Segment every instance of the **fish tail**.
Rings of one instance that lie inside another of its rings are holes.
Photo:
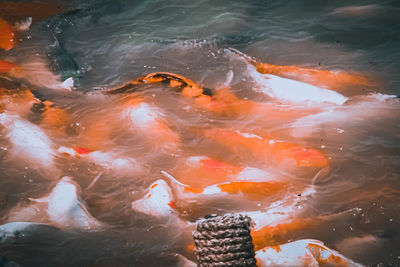
[[[226,50],[234,54],[243,58],[249,63],[255,66],[257,66],[262,62],[260,62],[256,59],[234,48],[230,48],[232,47],[226,49]]]

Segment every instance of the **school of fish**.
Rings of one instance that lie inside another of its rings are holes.
[[[294,139],[284,140],[266,130],[240,128],[233,125],[229,128],[210,124],[187,129],[194,135],[218,147],[230,156],[225,158],[223,153],[216,155],[180,153],[177,168],[162,167],[157,180],[152,181],[130,204],[132,213],[141,213],[161,222],[170,221],[180,229],[193,229],[197,218],[204,216],[200,211],[189,219],[185,211],[221,199],[230,200],[240,208],[236,212],[250,216],[253,222],[252,235],[258,266],[362,266],[315,239],[302,239],[287,243],[281,241],[293,233],[348,217],[348,213],[316,216],[311,218],[302,216],[307,208],[304,204],[315,192],[312,180],[317,176],[329,172],[330,160],[323,150],[294,140],[309,135],[318,129],[318,125],[326,121],[346,119],[346,108],[367,117],[363,110],[364,102],[340,93],[339,89],[348,86],[369,86],[375,82],[361,73],[294,66],[275,65],[264,63],[233,48],[226,48],[223,53],[232,61],[247,66],[244,70],[257,86],[253,90],[274,101],[257,102],[239,97],[230,88],[233,73],[228,72],[221,88],[207,88],[181,75],[165,71],[146,73],[114,88],[86,94],[73,91],[74,81],[72,77],[54,84],[54,89],[67,94],[80,94],[89,100],[98,98],[112,103],[115,107],[111,113],[86,114],[86,124],[84,130],[69,138],[69,143],[58,142],[57,137],[69,137],[68,128],[72,121],[68,108],[59,106],[50,99],[44,99],[34,90],[18,82],[29,75],[29,71],[14,60],[0,60],[0,114],[1,138],[10,145],[6,155],[14,161],[23,162],[54,182],[54,186],[46,195],[18,204],[0,221],[0,243],[9,242],[21,232],[35,231],[37,227],[48,225],[68,231],[106,231],[112,226],[91,215],[84,199],[83,190],[75,178],[66,173],[60,162],[71,161],[87,162],[104,171],[87,188],[92,188],[104,172],[127,178],[133,174],[141,175],[147,166],[143,159],[133,158],[122,153],[109,142],[114,131],[122,127],[129,134],[141,138],[143,145],[166,154],[184,150],[186,139],[170,120],[168,113],[141,93],[151,87],[173,92],[176,98],[183,98],[192,108],[229,120],[263,114],[267,115],[291,116],[295,119],[288,126]],[[7,51],[17,48],[17,36],[20,31],[27,31],[31,22],[42,18],[36,14],[27,12],[24,25],[17,23],[23,18],[0,18],[0,49]],[[303,170],[309,173],[310,179],[309,185],[296,194],[289,190],[293,181],[292,170]],[[240,210],[242,201],[249,202],[265,201],[269,206],[259,210]],[[181,261],[183,266],[196,266],[185,257],[190,257],[193,246],[185,243],[188,253]],[[381,95],[366,100],[370,106],[379,101],[383,102],[392,97]],[[233,155],[241,159],[242,165],[229,160]],[[254,161],[260,162],[265,168],[254,167]],[[47,17],[58,11],[49,9]],[[32,115],[39,119],[32,120]]]

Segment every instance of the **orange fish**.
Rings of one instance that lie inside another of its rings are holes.
[[[111,134],[117,129],[121,129],[122,124],[129,132],[136,132],[150,141],[152,145],[168,149],[177,147],[180,143],[180,136],[172,130],[167,124],[162,111],[156,107],[144,101],[144,99],[135,95],[129,95],[122,99],[118,99],[117,106],[117,112],[96,113],[94,117],[89,118],[88,123],[83,127],[82,140],[78,143],[95,150],[111,150],[113,145],[110,141]]]
[[[272,162],[278,163],[282,163],[287,160],[294,160],[297,167],[323,167],[328,166],[328,160],[325,155],[321,152],[312,148],[308,147],[267,138],[264,138],[254,134],[217,128],[218,129],[210,129],[205,131],[205,136],[215,141],[232,149],[239,148],[243,148],[248,150],[258,157],[267,159]]]
[[[15,46],[15,35],[11,26],[4,20],[0,18],[0,48],[5,50],[7,51],[11,49]]]
[[[44,106],[44,111],[42,115],[41,121],[44,126],[48,128],[54,133],[58,135],[65,135],[65,132],[70,120],[69,115],[66,110],[56,106],[54,104],[52,101],[47,100],[43,102]]]
[[[280,76],[297,80],[308,83],[318,86],[326,87],[333,90],[339,90],[351,86],[374,86],[373,82],[364,76],[360,74],[353,74],[347,73],[343,71],[336,71],[317,69],[308,68],[297,66],[285,66],[273,65],[265,63],[260,63],[256,65],[257,71],[263,74],[270,74]]]
[[[179,135],[172,130],[166,123],[162,111],[155,107],[143,101],[143,99],[135,97],[130,99],[124,103],[124,108],[122,118],[129,121],[136,128],[142,132],[144,132],[153,139],[154,143],[163,147],[168,148],[175,148],[180,143],[180,139]]]
[[[19,66],[14,63],[2,60],[0,60],[0,72],[5,72],[3,73],[9,72],[18,68]]]
[[[311,239],[303,239],[292,242],[274,246],[266,247],[257,251],[255,256],[257,261],[257,266],[261,267],[274,266],[289,266],[294,267],[311,266],[315,266],[356,267],[362,267],[363,265],[357,263],[324,245],[324,243],[320,241]]]
[[[173,73],[165,72],[157,72],[155,73],[151,73],[144,76],[138,78],[128,83],[121,87],[107,91],[108,94],[112,94],[129,93],[135,92],[140,84],[155,84],[159,83],[167,85],[171,87],[176,88],[176,91],[181,92],[184,96],[196,97],[200,96],[205,93],[207,94],[207,89],[202,88],[188,78]]]
[[[257,71],[263,74],[269,74],[287,78],[300,81],[314,85],[323,87],[334,90],[342,90],[347,87],[352,86],[368,87],[375,86],[375,83],[370,79],[359,73],[349,73],[342,71],[325,70],[321,69],[310,68],[292,65],[275,65],[266,63],[262,63],[255,59],[250,57],[243,53],[235,49],[229,48],[230,51],[243,57],[251,64],[256,67]]]
[[[293,233],[307,229],[311,229],[318,226],[322,223],[320,218],[314,217],[312,218],[294,219],[294,220],[276,225],[272,226],[268,225],[260,229],[256,230],[252,229],[251,234],[253,240],[253,244],[256,251],[257,250],[269,246],[275,245],[288,240]]]
[[[184,96],[193,98],[194,102],[203,109],[214,114],[227,117],[234,117],[269,113],[273,112],[276,113],[275,119],[283,120],[287,117],[300,116],[305,111],[300,111],[296,109],[291,109],[265,103],[258,103],[253,101],[241,99],[231,92],[228,87],[219,88],[218,90],[209,89],[196,84],[192,80],[177,74],[166,72],[156,72],[140,77],[133,81],[121,87],[107,91],[106,94],[132,93],[137,91],[139,85],[152,84],[162,84],[173,88]]]
[[[256,106],[253,102],[241,99],[230,92],[228,88],[223,88],[218,90],[214,90],[202,87],[191,80],[187,78],[177,74],[166,72],[158,72],[154,73],[151,73],[136,79],[119,88],[110,90],[106,93],[111,94],[136,92],[138,85],[145,84],[163,84],[173,88],[184,96],[190,97],[194,98],[195,102],[204,109],[217,114],[226,116],[239,115],[245,115],[251,113],[255,113],[254,108]]]
[[[179,200],[191,199],[195,199],[199,197],[209,198],[214,197],[218,198],[227,196],[226,194],[230,195],[235,194],[242,194],[248,198],[254,200],[260,200],[280,192],[286,188],[287,184],[281,181],[273,180],[263,182],[243,181],[233,181],[202,187],[197,188],[193,187],[183,184],[175,179],[174,177],[163,171],[162,170],[162,174],[168,178],[174,183],[177,194]]]
[[[211,185],[217,183],[221,183],[230,181],[242,172],[244,168],[226,163],[209,157],[200,156],[198,157],[192,157],[188,158],[184,164],[178,165],[181,167],[176,171],[174,173],[177,177],[181,177],[180,181],[185,184],[195,187],[202,187]]]
[[[11,112],[16,113],[23,117],[30,113],[31,109],[33,105],[41,103],[41,101],[35,97],[29,89],[23,89],[9,90],[4,88],[0,88],[0,106],[4,109]]]

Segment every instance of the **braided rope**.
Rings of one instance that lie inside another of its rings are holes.
[[[251,219],[246,216],[234,214],[228,214],[221,216],[217,216],[200,220],[197,224],[197,228],[193,233],[194,242],[196,247],[194,252],[198,263],[198,267],[229,267],[233,266],[254,267],[256,266],[254,248],[250,234],[250,227]]]

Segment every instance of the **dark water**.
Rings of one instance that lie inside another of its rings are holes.
[[[232,60],[224,49],[232,47],[269,64],[290,65],[365,73],[377,82],[376,86],[365,88],[350,88],[340,91],[354,103],[334,111],[335,119],[310,121],[291,118],[282,119],[275,113],[230,119],[206,113],[194,108],[184,112],[192,103],[166,91],[162,86],[150,87],[143,92],[144,98],[162,110],[168,123],[182,138],[184,145],[172,153],[164,153],[139,134],[132,134],[122,127],[115,129],[109,143],[118,153],[137,159],[145,168],[144,174],[120,175],[112,173],[102,176],[96,186],[82,193],[93,217],[112,226],[105,232],[68,232],[52,228],[26,235],[11,243],[0,244],[0,252],[24,266],[175,266],[174,253],[180,253],[192,259],[190,253],[185,252],[185,244],[190,241],[190,230],[179,229],[170,222],[161,223],[151,217],[136,213],[131,208],[131,202],[159,177],[159,170],[174,171],[185,157],[205,154],[218,157],[235,164],[263,168],[263,163],[245,155],[233,155],[203,139],[191,131],[190,127],[227,127],[262,131],[281,139],[322,149],[330,159],[330,171],[314,182],[316,193],[308,204],[308,215],[328,215],[357,210],[352,217],[294,233],[287,239],[315,238],[357,262],[368,265],[400,265],[400,142],[400,104],[397,98],[383,100],[379,94],[400,95],[400,1],[231,1],[223,0],[177,1],[74,1],[64,4],[65,13],[33,23],[30,30],[22,35],[18,46],[10,51],[0,53],[0,58],[14,61],[31,70],[27,82],[47,99],[52,100],[71,114],[73,122],[87,125],[94,118],[109,117],[118,112],[118,100],[99,97],[91,93],[117,86],[150,72],[161,71],[179,73],[206,87],[215,88],[225,82],[229,71],[233,72],[232,89],[238,96],[259,102],[268,101],[263,96],[252,91],[254,85],[244,70],[243,62]],[[15,162],[4,149],[0,154],[0,206],[1,224],[6,223],[7,213],[17,204],[47,193],[59,176],[51,178],[23,162]],[[79,160],[58,159],[57,163],[63,175],[71,175],[84,190],[101,170]],[[227,201],[219,201],[189,212],[188,220],[209,213],[239,212],[254,209],[256,203],[246,203],[238,210]],[[77,82],[75,92],[66,92],[49,89],[53,81],[43,69],[49,69],[62,78],[74,76]],[[289,171],[291,176],[296,178],[292,187],[293,192],[310,184],[314,173]],[[65,137],[53,137],[54,142],[61,145],[73,144],[81,126],[70,126],[72,134]],[[2,147],[8,147],[7,141],[2,137]]]

